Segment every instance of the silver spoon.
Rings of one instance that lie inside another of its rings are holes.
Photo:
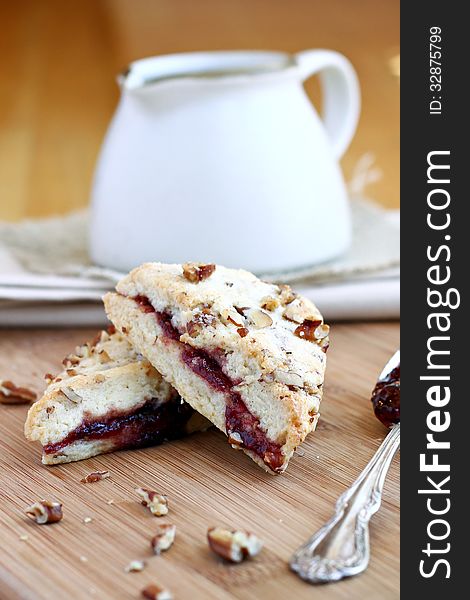
[[[371,517],[380,507],[384,481],[392,460],[400,444],[400,422],[392,426],[387,436],[371,460],[350,488],[343,493],[336,502],[336,510],[334,516],[291,556],[290,566],[301,578],[311,583],[325,583],[337,581],[343,578],[359,574],[368,567],[370,553],[368,524]],[[399,350],[388,362],[379,377],[379,382],[386,381],[400,362]]]

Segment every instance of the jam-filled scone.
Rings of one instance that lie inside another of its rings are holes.
[[[232,446],[242,449],[259,465],[273,472],[282,472],[296,448],[316,426],[324,376],[329,329],[317,308],[308,300],[296,294],[288,287],[265,283],[246,271],[199,264],[174,265],[147,263],[137,268],[117,284],[117,293],[108,293],[104,298],[107,314],[118,330],[124,332],[135,349],[143,354],[192,407],[226,433]]]
[[[180,395],[161,376],[144,357],[136,353],[122,334],[111,330],[101,332],[95,341],[76,348],[75,352],[64,359],[65,370],[55,377],[49,376],[49,384],[42,398],[31,406],[25,425],[25,435],[28,440],[41,442],[43,449],[42,460],[43,464],[55,464],[81,460],[103,453],[121,449],[142,447],[177,438],[197,430],[207,429],[211,424],[180,399]]]

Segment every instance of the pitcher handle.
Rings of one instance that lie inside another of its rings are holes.
[[[324,101],[323,118],[324,124],[331,141],[334,153],[336,158],[340,159],[348,147],[356,129],[360,111],[360,91],[357,76],[350,62],[342,54],[333,51],[320,49],[303,51],[295,54],[295,60],[301,71],[304,81],[313,75],[319,73]]]

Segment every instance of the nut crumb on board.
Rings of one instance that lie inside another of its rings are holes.
[[[157,531],[151,541],[151,545],[155,554],[158,555],[163,551],[168,550],[172,545],[174,541],[176,532],[176,526],[172,524],[162,524],[157,527]]]
[[[154,491],[142,488],[135,488],[136,493],[140,496],[142,505],[147,506],[154,516],[162,516],[168,514],[168,501],[166,497],[158,494]]]
[[[208,529],[207,536],[209,546],[213,552],[230,562],[238,563],[249,557],[254,557],[261,551],[263,544],[254,534],[247,532],[227,529],[218,527]]]
[[[90,473],[80,480],[82,484],[83,483],[93,483],[110,477],[110,472],[108,471],[95,471],[97,472],[92,472]]]
[[[28,404],[34,402],[37,398],[37,394],[28,388],[16,386],[12,381],[0,379],[0,404]]]
[[[148,600],[172,600],[173,596],[168,590],[156,584],[150,584],[144,588],[141,592],[142,597]]]
[[[25,513],[38,524],[49,524],[58,522],[63,519],[62,504],[58,502],[45,500],[34,503],[26,509]]]
[[[124,571],[128,573],[131,572],[139,572],[143,570],[145,566],[145,562],[141,560],[133,560],[125,567]]]

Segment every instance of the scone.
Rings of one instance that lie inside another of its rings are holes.
[[[309,300],[297,295],[288,287],[265,283],[246,271],[198,264],[174,265],[147,263],[135,269],[117,284],[117,293],[108,293],[104,298],[107,314],[118,330],[123,332],[137,351],[143,354],[192,407],[226,433],[233,447],[242,449],[262,467],[273,472],[282,472],[296,448],[316,426],[325,371],[329,329],[318,310]]]
[[[177,438],[193,431],[207,429],[211,424],[193,410],[161,376],[146,359],[134,351],[124,336],[116,331],[101,332],[95,341],[76,348],[75,352],[64,359],[65,370],[55,377],[49,375],[49,384],[42,398],[30,407],[25,425],[25,435],[28,440],[41,442],[43,448],[42,463],[55,464],[80,460],[115,450],[159,444],[166,440]]]

